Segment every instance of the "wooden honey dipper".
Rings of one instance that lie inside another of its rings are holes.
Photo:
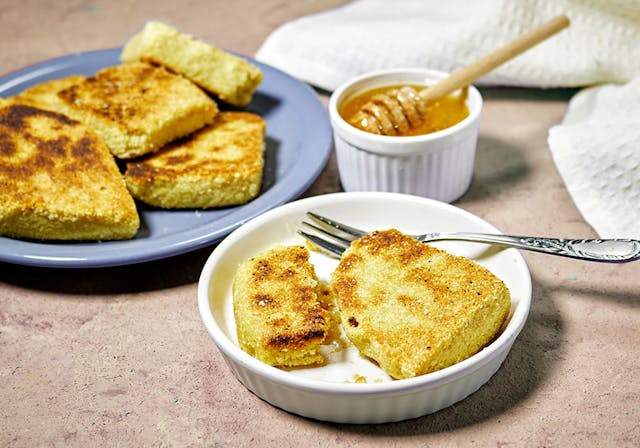
[[[349,123],[373,133],[387,135],[401,135],[412,127],[420,124],[426,111],[428,102],[444,97],[459,89],[468,87],[474,81],[511,59],[569,26],[570,20],[564,15],[560,15],[480,59],[454,72],[446,78],[427,88],[417,91],[413,88],[408,86],[393,90],[385,94],[376,94],[359,111]]]

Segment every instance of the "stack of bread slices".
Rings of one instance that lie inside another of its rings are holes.
[[[133,238],[141,225],[135,201],[166,209],[211,208],[243,204],[256,197],[261,189],[266,122],[262,117],[243,109],[251,100],[262,79],[262,72],[248,61],[196,39],[160,22],[148,22],[142,31],[131,38],[122,49],[120,65],[107,67],[90,76],[74,75],[37,84],[15,96],[0,101],[0,235],[20,238],[62,240],[105,240]],[[233,106],[226,112],[218,104]]]

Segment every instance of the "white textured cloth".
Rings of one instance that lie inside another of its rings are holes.
[[[571,26],[499,68],[478,82],[482,84],[553,87],[573,87],[607,83],[623,83],[640,74],[640,0],[477,0],[359,0],[338,8],[301,18],[278,28],[268,37],[255,57],[317,87],[332,90],[349,78],[370,70],[401,67],[426,67],[450,72],[473,61],[559,14],[564,13],[571,19]]]
[[[601,237],[623,237],[640,239],[640,76],[625,85],[619,86],[609,85],[584,89],[572,98],[562,124],[550,128],[548,143],[559,171],[576,205],[585,219]]]

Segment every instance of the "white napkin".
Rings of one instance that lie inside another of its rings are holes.
[[[602,238],[640,238],[640,76],[623,86],[602,86],[582,90],[572,98],[562,124],[550,128],[548,142],[557,167],[576,205],[585,219]]]
[[[640,74],[640,9],[637,0],[414,0],[359,0],[335,9],[301,18],[280,27],[269,36],[256,54],[256,58],[315,86],[332,90],[349,78],[370,70],[394,67],[423,67],[451,71],[471,62],[557,15],[565,12],[571,20],[571,26],[499,68],[477,83],[545,87],[571,87],[607,83],[623,83]]]

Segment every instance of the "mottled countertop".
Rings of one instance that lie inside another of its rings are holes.
[[[465,400],[435,414],[400,423],[377,425],[341,425],[308,420],[272,407],[245,389],[231,374],[201,323],[196,302],[197,279],[212,246],[172,258],[131,266],[77,270],[37,268],[0,263],[0,447],[73,446],[288,446],[331,447],[406,446],[494,446],[498,447],[637,446],[640,442],[640,367],[638,346],[640,323],[640,265],[596,264],[524,252],[533,279],[533,304],[528,321],[502,367],[486,385]],[[0,73],[6,73],[43,60],[74,52],[118,47],[150,19],[165,20],[218,46],[251,56],[275,27],[294,18],[341,4],[338,0],[286,2],[275,1],[83,1],[5,0],[0,8]],[[592,238],[596,235],[577,211],[556,169],[547,146],[547,129],[561,120],[573,90],[484,89],[485,104],[473,184],[467,194],[454,203],[494,224],[505,233]],[[304,196],[341,191],[334,157]]]

